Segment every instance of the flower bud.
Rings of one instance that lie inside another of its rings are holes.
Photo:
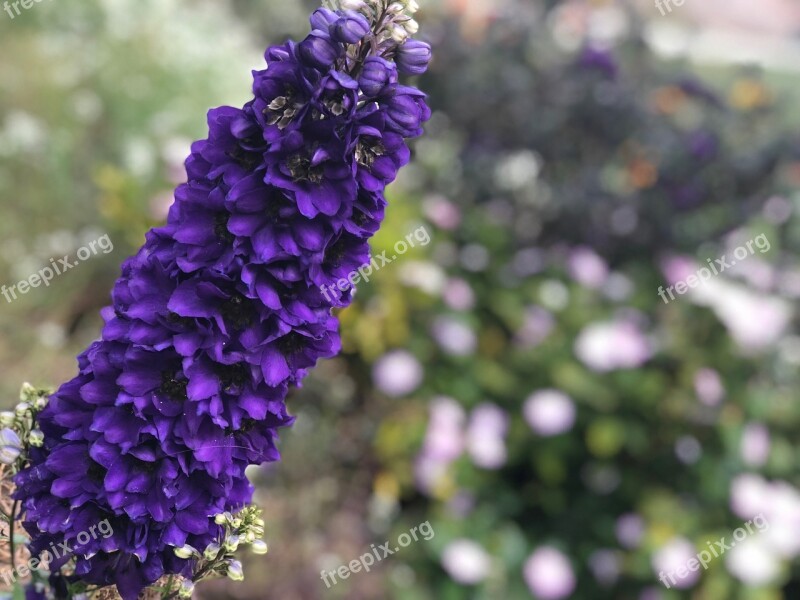
[[[196,551],[193,547],[187,544],[183,546],[174,548],[174,552],[177,557],[184,559],[188,559],[195,555]]]
[[[432,56],[431,46],[425,42],[411,39],[397,49],[395,60],[399,71],[404,74],[411,75],[419,75],[424,73],[427,69]]]
[[[39,411],[43,410],[47,405],[49,400],[45,397],[39,396],[35,398],[34,405],[38,412]]]
[[[15,409],[15,413],[17,417],[23,417],[27,415],[30,410],[30,405],[26,402],[21,402],[16,405]]]
[[[408,39],[408,33],[405,28],[401,25],[393,24],[390,29],[389,33],[391,38],[396,42],[401,44]]]
[[[38,429],[34,429],[29,433],[28,440],[29,444],[34,447],[42,447],[44,443],[44,435],[42,431]]]
[[[29,383],[25,381],[22,385],[20,392],[20,400],[26,402],[37,395],[37,389]]]
[[[419,23],[413,19],[409,19],[403,23],[403,25],[408,34],[414,36],[419,30]]]
[[[217,525],[222,525],[226,523],[230,515],[227,513],[220,513],[215,516],[214,520]]]
[[[331,35],[337,41],[350,44],[354,44],[362,40],[371,30],[370,24],[364,15],[349,10],[345,15],[339,18],[331,28]]]
[[[359,11],[367,8],[367,4],[362,0],[340,0],[340,5],[342,9],[346,10]]]
[[[193,582],[189,580],[185,580],[181,582],[180,587],[178,591],[178,597],[183,598],[191,598],[194,592],[195,586]]]
[[[306,37],[299,45],[299,53],[304,62],[312,66],[319,68],[328,68],[336,61],[342,51],[342,47],[335,43],[328,37],[315,32]]]
[[[399,14],[403,12],[405,8],[401,2],[394,2],[388,6],[387,11],[390,14]]]
[[[235,552],[238,548],[241,541],[239,536],[233,535],[226,539],[224,543],[225,550],[228,552]]]
[[[5,428],[0,431],[0,463],[8,465],[13,464],[20,456],[22,449],[22,444],[18,435],[11,429]]]
[[[420,7],[417,1],[415,0],[408,0],[407,4],[406,9],[410,14],[414,14],[418,11]]]
[[[242,565],[238,560],[231,560],[228,564],[227,571],[227,575],[231,580],[236,581],[241,581],[244,579],[244,575]]]
[[[213,542],[207,546],[204,552],[204,557],[208,560],[213,560],[217,558],[221,549],[220,544]]]
[[[329,32],[329,28],[339,19],[339,15],[332,11],[326,8],[318,8],[311,16],[309,20],[313,31],[320,31],[326,34]]]
[[[381,95],[389,85],[397,82],[397,71],[394,64],[381,57],[371,56],[365,60],[358,82],[361,89],[366,96],[373,97],[377,97]]]
[[[256,537],[254,532],[252,531],[248,531],[245,535],[245,543],[251,544],[255,541]]]
[[[2,411],[0,414],[0,425],[7,426],[13,425],[16,421],[16,417],[14,413],[9,411]]]
[[[263,555],[268,553],[268,545],[262,540],[255,540],[252,544],[251,548],[252,552],[259,555]]]

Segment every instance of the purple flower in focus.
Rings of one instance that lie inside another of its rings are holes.
[[[331,301],[319,291],[369,261],[368,239],[379,229],[386,205],[384,189],[411,156],[405,139],[419,135],[430,114],[422,91],[398,84],[396,67],[389,61],[398,47],[395,42],[361,45],[370,73],[360,72],[346,54],[347,46],[370,34],[373,25],[361,14],[320,9],[311,18],[312,33],[299,44],[291,42],[266,50],[268,68],[254,72],[253,97],[243,108],[223,107],[208,111],[208,138],[194,143],[186,164],[187,182],[178,187],[165,226],[151,230],[138,254],[126,260],[112,294],[112,306],[103,310],[103,335],[78,357],[78,375],[60,387],[38,418],[45,446],[31,449],[31,464],[16,476],[17,498],[23,501],[33,555],[66,541],[74,551],[75,575],[83,584],[116,585],[124,600],[132,600],[166,573],[191,578],[196,560],[177,557],[173,548],[187,544],[201,549],[218,540],[222,529],[213,516],[242,508],[252,500],[253,489],[244,473],[249,465],[279,460],[278,430],[294,423],[284,402],[291,387],[299,384],[316,362],[339,352],[338,322],[331,309],[350,304],[350,292]],[[376,367],[376,383],[389,394],[404,395],[422,383],[422,367],[409,353],[389,353]],[[83,542],[78,534],[107,519],[114,535]],[[397,15],[373,28],[381,37]],[[66,558],[50,564],[58,581]]]

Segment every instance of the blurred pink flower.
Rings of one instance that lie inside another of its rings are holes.
[[[601,288],[607,280],[609,273],[608,265],[601,257],[590,248],[586,247],[579,247],[571,251],[568,261],[568,269],[571,277],[583,286],[593,289]]]
[[[517,344],[525,348],[532,348],[538,345],[547,338],[555,326],[555,321],[550,312],[538,306],[531,306],[526,309],[522,327],[518,330],[515,337]]]
[[[417,389],[422,381],[424,373],[423,368],[414,355],[404,350],[398,350],[387,353],[376,362],[373,367],[373,380],[377,388],[389,396],[397,397],[406,395]]]
[[[431,328],[432,334],[438,345],[448,354],[458,356],[467,356],[473,353],[477,346],[477,337],[471,328],[461,321],[455,318],[447,316],[440,316],[435,319]]]
[[[424,213],[429,220],[440,229],[449,230],[457,229],[461,221],[461,212],[458,206],[442,196],[431,196],[424,201],[423,206]]]
[[[442,293],[445,304],[452,309],[458,311],[466,311],[472,309],[475,303],[475,295],[470,285],[466,280],[459,278],[450,278],[446,283]]]
[[[553,389],[545,389],[533,393],[525,402],[523,408],[523,415],[527,423],[535,433],[544,436],[553,436],[567,432],[574,426],[576,411],[574,404],[570,397],[561,391]]]
[[[764,424],[758,423],[750,423],[745,426],[743,431],[740,450],[743,461],[748,465],[754,467],[759,467],[765,464],[769,456],[771,445],[770,433],[768,428]]]
[[[746,519],[752,518],[764,510],[770,492],[768,483],[759,475],[748,473],[736,476],[732,481],[730,495],[730,503],[732,511],[741,518]]]
[[[444,569],[453,580],[461,584],[472,585],[479,583],[488,576],[491,566],[491,558],[481,545],[471,540],[462,538],[451,541],[445,548],[442,555],[441,562]]]
[[[473,462],[476,466],[488,469],[496,469],[501,467],[506,463],[507,455],[505,440],[509,425],[508,415],[496,405],[489,403],[483,403],[475,408],[471,415],[467,435],[467,450]]]
[[[652,559],[652,565],[657,578],[663,572],[667,577],[667,581],[672,585],[674,576],[674,587],[684,589],[694,586],[700,580],[700,570],[692,571],[687,567],[687,563],[696,556],[698,551],[688,539],[681,537],[676,537],[657,550]],[[682,578],[678,573],[679,569],[686,574]]]
[[[650,343],[641,331],[636,323],[628,319],[618,319],[613,321],[590,324],[581,331],[576,341],[574,349],[577,356],[586,366],[595,371],[604,372],[613,370],[638,367],[645,363],[654,354]]]
[[[768,542],[761,538],[753,537],[747,539],[733,547],[725,555],[725,565],[728,571],[735,577],[746,584],[752,586],[764,585],[775,581],[781,570],[780,560],[769,546]]]
[[[576,584],[575,576],[571,565],[567,557],[557,549],[547,546],[543,546],[536,550],[526,561],[523,568],[524,578],[531,592],[538,598],[542,600],[557,600],[568,597],[574,591]]]
[[[450,397],[436,397],[431,406],[431,415],[422,451],[427,455],[437,460],[450,462],[458,458],[462,453],[464,449],[463,429],[466,418],[465,412],[459,403]]]
[[[708,368],[704,368],[697,371],[694,380],[694,386],[696,394],[701,402],[709,406],[716,406],[724,399],[725,391],[719,375],[715,370]]]
[[[433,400],[430,410],[430,416],[422,449],[415,462],[414,469],[416,484],[422,492],[429,494],[435,489],[437,483],[446,476],[449,465],[463,454],[465,442],[463,431],[466,418],[464,410],[456,400],[448,397],[440,396]]]
[[[628,549],[632,549],[638,547],[644,535],[645,529],[645,524],[643,518],[637,514],[633,513],[629,513],[623,515],[618,518],[615,526],[615,532],[617,539],[622,546]]]

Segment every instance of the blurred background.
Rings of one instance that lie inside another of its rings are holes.
[[[203,585],[200,598],[251,600],[383,599],[792,600],[800,597],[800,338],[795,307],[800,296],[800,36],[800,5],[790,0],[700,0],[648,2],[504,0],[420,0],[423,37],[435,45],[435,63],[418,84],[429,93],[435,116],[414,148],[414,160],[391,190],[387,220],[373,247],[378,254],[423,225],[433,239],[380,271],[341,316],[346,351],[321,365],[289,401],[298,424],[282,438],[283,462],[252,471],[267,524],[268,557],[247,557],[245,583],[215,582]],[[115,247],[10,303],[0,296],[0,408],[13,407],[21,381],[54,386],[74,376],[74,355],[99,334],[99,317],[122,261],[142,243],[145,230],[163,221],[191,141],[205,136],[205,110],[223,104],[241,105],[249,98],[250,68],[260,68],[265,46],[305,35],[313,2],[274,0],[57,0],[38,4],[13,19],[0,12],[0,284],[10,285],[106,233]],[[320,576],[427,521],[435,533],[328,589]],[[657,292],[759,235],[769,241],[702,288],[665,303]],[[770,525],[667,588],[658,580],[757,516]]]

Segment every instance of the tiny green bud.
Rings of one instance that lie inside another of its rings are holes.
[[[29,401],[32,397],[36,396],[37,392],[36,388],[29,383],[25,381],[22,385],[20,392],[20,401]]]
[[[224,543],[225,549],[229,552],[235,552],[240,544],[240,537],[237,535],[233,535],[226,539]]]
[[[16,417],[14,413],[9,411],[2,411],[0,414],[0,425],[7,426],[13,425],[15,423]]]
[[[221,513],[216,515],[214,520],[216,524],[221,525],[225,524],[227,520],[226,514],[225,513]]]
[[[30,405],[26,402],[21,402],[16,405],[15,409],[15,413],[17,417],[24,417],[30,410]]]
[[[178,596],[181,598],[191,598],[194,592],[195,586],[193,582],[189,580],[185,580],[181,582],[180,587],[178,591]]]
[[[267,543],[262,540],[255,540],[252,544],[251,548],[252,552],[259,555],[263,555],[268,553],[268,547]]]
[[[242,527],[242,522],[241,518],[234,518],[232,521],[232,525],[234,529],[238,529]]]
[[[43,410],[47,405],[48,403],[48,398],[47,398],[43,396],[38,396],[35,400],[34,402],[35,408],[39,411]]]
[[[42,447],[44,443],[44,435],[42,431],[38,429],[34,429],[29,433],[28,440],[29,444],[34,447]]]
[[[255,525],[262,528],[265,527],[265,521],[261,518],[257,518],[254,522]]]
[[[177,557],[184,559],[188,559],[194,556],[197,551],[191,546],[187,544],[183,546],[174,548],[174,552]]]
[[[228,562],[227,575],[229,579],[236,581],[241,581],[244,579],[244,575],[242,565],[238,560],[232,560]]]
[[[217,558],[221,549],[220,545],[216,542],[212,542],[212,543],[208,545],[204,552],[204,557],[208,560],[213,560]]]
[[[248,531],[245,535],[245,542],[249,544],[251,544],[255,541],[256,537],[255,533],[252,531]]]

